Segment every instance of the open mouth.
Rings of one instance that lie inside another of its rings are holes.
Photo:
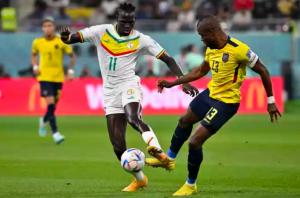
[[[128,34],[132,31],[130,30],[124,30],[125,35],[126,34]]]

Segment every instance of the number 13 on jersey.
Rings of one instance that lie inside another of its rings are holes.
[[[109,71],[115,71],[116,70],[117,58],[111,57],[110,58]]]

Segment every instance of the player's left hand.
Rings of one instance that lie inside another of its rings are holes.
[[[182,85],[182,89],[184,93],[185,92],[187,94],[188,94],[193,97],[199,94],[199,90],[195,87],[192,85],[188,83],[186,83]]]
[[[74,78],[74,74],[69,72],[69,74],[68,72],[66,79],[67,77],[67,81],[69,81],[69,82],[73,80]]]
[[[276,103],[272,103],[274,104],[268,104],[268,108],[267,109],[269,113],[271,120],[271,122],[275,122],[274,121],[278,122],[278,114],[281,118],[281,114],[278,109]]]

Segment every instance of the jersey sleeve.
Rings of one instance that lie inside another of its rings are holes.
[[[72,47],[70,45],[64,44],[63,45],[63,51],[68,54],[71,54],[73,51]]]
[[[84,29],[77,32],[77,34],[79,34],[81,42],[89,42],[96,45],[97,41],[100,42],[99,40],[101,35],[102,35],[103,29],[105,29],[104,25],[98,25],[96,26],[92,26]]]
[[[162,47],[154,40],[150,37],[146,35],[141,35],[141,44],[144,56],[145,55],[150,55],[156,57],[158,59],[167,51]]]
[[[209,50],[208,47],[205,53],[205,60],[204,58],[205,62],[209,62]]]
[[[239,63],[244,63],[250,68],[254,67],[258,60],[259,59],[257,55],[252,51],[251,51],[250,47],[249,47],[245,44],[238,46],[236,53],[236,57]]]
[[[33,54],[37,54],[38,52],[38,41],[36,40],[34,40],[32,46],[32,52]]]

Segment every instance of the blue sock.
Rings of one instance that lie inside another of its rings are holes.
[[[168,156],[175,159],[180,150],[182,146],[189,137],[191,134],[193,127],[192,125],[188,127],[184,128],[182,128],[178,123],[178,125],[174,133],[171,141],[171,145],[167,153]]]
[[[55,105],[54,104],[50,104],[49,106],[48,104],[48,109],[46,115],[44,118],[44,122],[45,120],[45,118],[46,117],[50,124],[53,134],[55,134],[57,131],[56,118],[54,114],[55,109]]]
[[[188,176],[187,183],[192,185],[195,184],[198,176],[198,171],[199,173],[200,166],[203,160],[203,155],[202,148],[194,150],[195,149],[189,149],[188,162]]]

